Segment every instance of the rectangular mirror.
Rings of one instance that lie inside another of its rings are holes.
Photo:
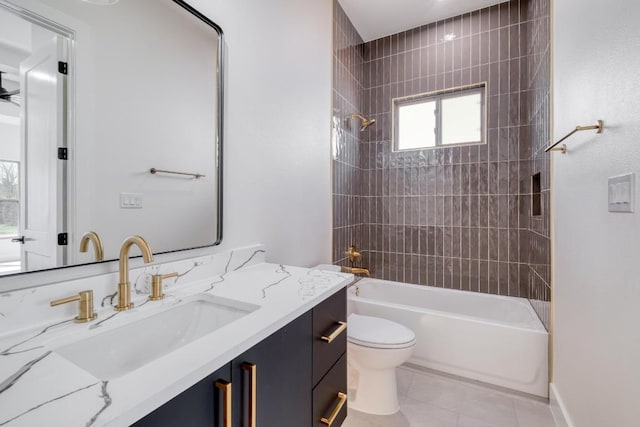
[[[221,28],[180,0],[0,0],[0,274],[14,274],[117,259],[122,240],[133,234],[144,236],[155,254],[219,244],[222,237],[221,208],[223,86],[222,81],[223,36]],[[103,248],[102,258],[93,238],[82,244],[82,235],[98,236]]]

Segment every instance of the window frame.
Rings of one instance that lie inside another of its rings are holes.
[[[392,98],[392,150],[395,152],[403,152],[421,150],[426,150],[477,145],[483,145],[487,143],[487,111],[488,107],[487,102],[487,90],[488,86],[487,82],[484,82],[476,84],[456,87],[443,90],[424,93],[397,98]],[[481,140],[451,144],[442,144],[442,101],[451,98],[474,94],[479,93],[481,97],[481,128],[480,130]],[[399,148],[399,125],[398,121],[399,112],[399,108],[406,105],[412,105],[436,101],[436,113],[435,146],[425,146],[414,148]]]

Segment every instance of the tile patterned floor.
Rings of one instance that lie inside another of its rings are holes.
[[[474,384],[426,372],[411,369],[403,366],[397,372],[401,411],[391,416],[375,416],[351,410],[342,427],[551,427],[555,426],[548,404]]]

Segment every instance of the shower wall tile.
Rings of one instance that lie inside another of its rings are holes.
[[[527,173],[522,175],[520,188],[530,194],[530,177],[538,172],[541,174],[542,212],[541,216],[531,216],[529,200],[523,207],[524,215],[527,219],[526,227],[528,234],[526,241],[521,246],[521,260],[525,260],[527,264],[526,272],[521,280],[528,280],[528,297],[544,325],[548,328],[550,321],[549,313],[551,288],[550,271],[550,222],[549,209],[550,187],[550,157],[543,149],[550,144],[550,38],[549,0],[530,0],[520,5],[521,19],[526,25],[521,26],[520,48],[522,57],[520,72],[521,98],[521,114],[522,126],[520,130],[521,141],[520,156]]]
[[[370,146],[362,143],[357,121],[348,119],[349,114],[364,114],[363,104],[371,101],[366,97],[363,82],[368,80],[368,71],[363,66],[363,56],[369,54],[360,37],[337,1],[334,1],[333,34],[334,38],[333,57],[333,109],[331,142],[332,154],[332,169],[333,239],[332,261],[337,264],[348,265],[345,253],[350,245],[355,244],[364,249],[364,246],[356,240],[361,239],[367,242],[366,246],[370,245],[370,231],[364,226],[365,212],[369,212],[370,200],[366,200],[362,197],[364,184],[370,183],[362,173],[364,165],[366,171],[369,166]],[[363,261],[372,259],[369,253],[363,251]],[[375,185],[370,191],[368,187],[366,194],[375,194]]]
[[[344,252],[350,243],[363,250],[362,266],[369,268],[373,277],[426,285],[529,298],[545,326],[549,325],[550,270],[549,198],[550,194],[549,157],[543,152],[549,141],[550,87],[550,45],[549,0],[515,0],[364,43],[335,1],[334,100],[334,180],[334,262],[344,264]],[[483,82],[487,82],[488,116],[487,145],[402,152],[392,152],[392,102],[394,98]],[[531,175],[541,172],[543,209],[542,216],[530,217]],[[344,118],[355,112],[377,120],[362,133]],[[454,41],[444,41],[444,35],[456,33]]]

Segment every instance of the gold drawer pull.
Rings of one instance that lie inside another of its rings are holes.
[[[338,322],[339,326],[328,336],[323,336],[322,335],[321,340],[328,342],[326,343],[331,343],[336,338],[343,332],[345,331],[347,327],[347,323],[343,321]]]
[[[232,384],[228,382],[222,380],[217,380],[215,386],[223,392],[223,427],[232,427],[232,398],[231,394],[232,390]]]
[[[321,422],[327,426],[331,426],[342,409],[347,399],[347,394],[340,392],[338,392],[337,397],[339,401],[330,414],[329,418],[321,418]]]
[[[256,427],[256,417],[257,395],[257,386],[256,382],[257,372],[257,367],[255,364],[244,362],[241,366],[242,370],[248,373],[250,378],[249,393],[249,400],[248,404],[249,408],[249,418],[248,422],[247,427]]]

